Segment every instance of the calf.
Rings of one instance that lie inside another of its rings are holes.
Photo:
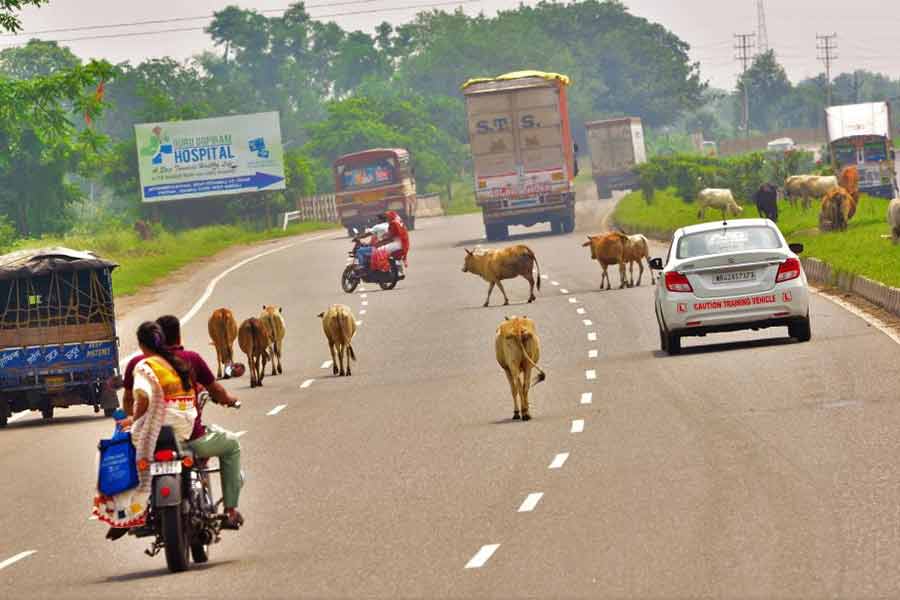
[[[707,208],[721,209],[723,221],[728,213],[734,216],[740,215],[743,209],[734,199],[731,190],[727,189],[711,188],[705,188],[698,194],[698,218],[703,219]]]
[[[753,199],[757,207],[760,218],[766,218],[776,223],[778,220],[778,203],[777,205],[778,193],[774,185],[765,182],[754,194]]]
[[[496,331],[495,342],[496,359],[506,375],[509,383],[514,403],[513,419],[527,421],[531,419],[528,396],[530,388],[537,383],[546,379],[546,375],[537,364],[540,358],[540,341],[536,333],[534,322],[526,317],[514,317],[505,318]],[[533,382],[531,381],[532,368],[538,371],[538,378]]]
[[[259,319],[252,317],[242,322],[238,331],[238,345],[247,356],[251,380],[251,388],[263,385],[264,372],[268,358],[268,348],[270,343],[265,328]]]
[[[270,344],[270,350],[272,362],[272,375],[280,374],[283,372],[282,365],[282,354],[283,342],[285,335],[285,325],[282,313],[282,308],[274,305],[263,305],[259,319],[266,331]]]
[[[526,279],[530,285],[530,292],[528,304],[536,300],[534,292],[536,280],[538,291],[541,287],[540,268],[536,257],[531,249],[524,245],[516,245],[504,249],[494,250],[488,250],[478,249],[474,252],[467,249],[462,271],[475,274],[490,283],[486,302],[482,305],[486,308],[489,304],[490,297],[495,285],[499,288],[504,298],[504,305],[509,305],[509,300],[501,281],[505,279],[510,279],[520,276]],[[532,274],[536,267],[537,275]]]
[[[233,362],[233,346],[238,334],[238,328],[233,312],[226,308],[219,308],[213,312],[208,321],[208,332],[216,351],[217,359],[217,378],[221,379],[223,375],[223,364],[225,368],[226,378],[230,377],[228,368]]]
[[[894,198],[890,203],[888,209],[888,220],[891,230],[891,235],[893,243],[896,244],[900,241],[900,198]]]
[[[601,290],[606,282],[606,289],[612,289],[608,269],[610,265],[619,265],[620,279],[620,290],[627,285],[626,274],[626,263],[625,254],[629,239],[625,234],[618,232],[613,232],[594,236],[588,236],[588,241],[581,246],[591,248],[591,258],[597,260],[601,265],[603,272],[601,279]]]
[[[647,262],[648,269],[651,279],[651,284],[655,284],[655,279],[653,271],[649,266],[649,244],[647,238],[640,234],[628,236],[628,241],[625,246],[624,258],[629,268],[629,286],[634,287],[635,285],[633,273],[633,269],[635,262],[639,267],[639,277],[636,285],[640,286],[644,268],[642,260]]]
[[[331,352],[333,375],[352,376],[350,360],[357,361],[352,345],[352,340],[356,331],[356,323],[355,318],[350,308],[344,305],[333,305],[326,311],[317,315],[322,319],[323,329]],[[346,369],[345,366],[345,354],[346,356]]]

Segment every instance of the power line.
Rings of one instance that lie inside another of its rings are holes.
[[[834,33],[829,35],[817,35],[817,49],[818,59],[825,63],[827,86],[826,85],[827,97],[826,106],[832,106],[832,92],[831,69],[832,62],[838,58],[835,52],[837,48],[836,38],[838,34]]]
[[[749,92],[749,86],[745,76],[752,57],[753,39],[756,34],[734,34],[735,41],[736,59],[742,63],[742,73],[741,80],[744,93],[743,112],[743,125],[747,138],[750,134]]]
[[[457,6],[465,4],[480,3],[482,0],[452,0],[448,1],[377,9],[334,13],[311,16],[311,18],[316,20],[335,17],[352,16],[421,9],[436,8],[446,6]],[[51,42],[63,43],[131,37],[146,36],[170,33],[179,33],[205,31],[204,27],[185,27],[145,31],[76,37],[63,39],[41,40]],[[23,46],[26,42],[17,42],[8,44],[0,44],[3,47]]]

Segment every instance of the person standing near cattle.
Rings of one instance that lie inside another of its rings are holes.
[[[509,300],[501,281],[505,279],[511,279],[520,276],[526,279],[530,285],[530,292],[528,303],[534,302],[536,298],[534,291],[536,282],[539,292],[541,288],[541,280],[540,269],[536,256],[530,248],[524,245],[517,245],[502,249],[477,249],[473,252],[467,249],[462,270],[465,273],[472,273],[481,277],[489,283],[489,288],[487,298],[483,306],[488,307],[492,291],[496,285],[504,296],[504,305],[509,305]],[[533,273],[536,268],[536,277]]]

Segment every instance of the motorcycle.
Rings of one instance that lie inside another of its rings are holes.
[[[396,287],[397,283],[406,277],[403,265],[403,261],[398,252],[389,257],[390,267],[388,271],[381,271],[373,270],[367,266],[360,264],[357,258],[357,252],[359,248],[370,243],[364,242],[363,238],[370,236],[371,232],[367,231],[353,236],[354,247],[348,254],[352,259],[343,272],[341,280],[342,289],[347,293],[353,293],[361,282],[376,283],[384,290],[390,290]]]
[[[154,537],[151,547],[144,552],[149,556],[154,557],[164,550],[168,569],[173,573],[188,570],[191,558],[199,564],[208,562],[210,546],[219,542],[224,516],[216,511],[223,500],[214,501],[213,497],[210,475],[219,472],[219,468],[209,468],[205,460],[197,458],[189,447],[177,440],[171,426],[163,426],[158,438],[153,459],[148,466],[152,480],[151,494],[146,522],[143,526],[130,532],[137,537]],[[205,391],[198,396],[198,403],[202,406],[210,397]],[[233,408],[240,409],[239,401]]]

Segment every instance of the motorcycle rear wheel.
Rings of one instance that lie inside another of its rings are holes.
[[[190,550],[185,529],[183,525],[183,516],[179,506],[161,508],[160,513],[167,568],[172,572],[183,572],[189,568],[190,560]]]
[[[378,282],[381,289],[386,291],[394,289],[399,281],[399,276],[395,268],[390,269],[390,280]]]
[[[341,280],[341,285],[344,292],[349,293],[353,293],[361,281],[354,273],[354,269],[353,265],[348,265],[343,272]]]

